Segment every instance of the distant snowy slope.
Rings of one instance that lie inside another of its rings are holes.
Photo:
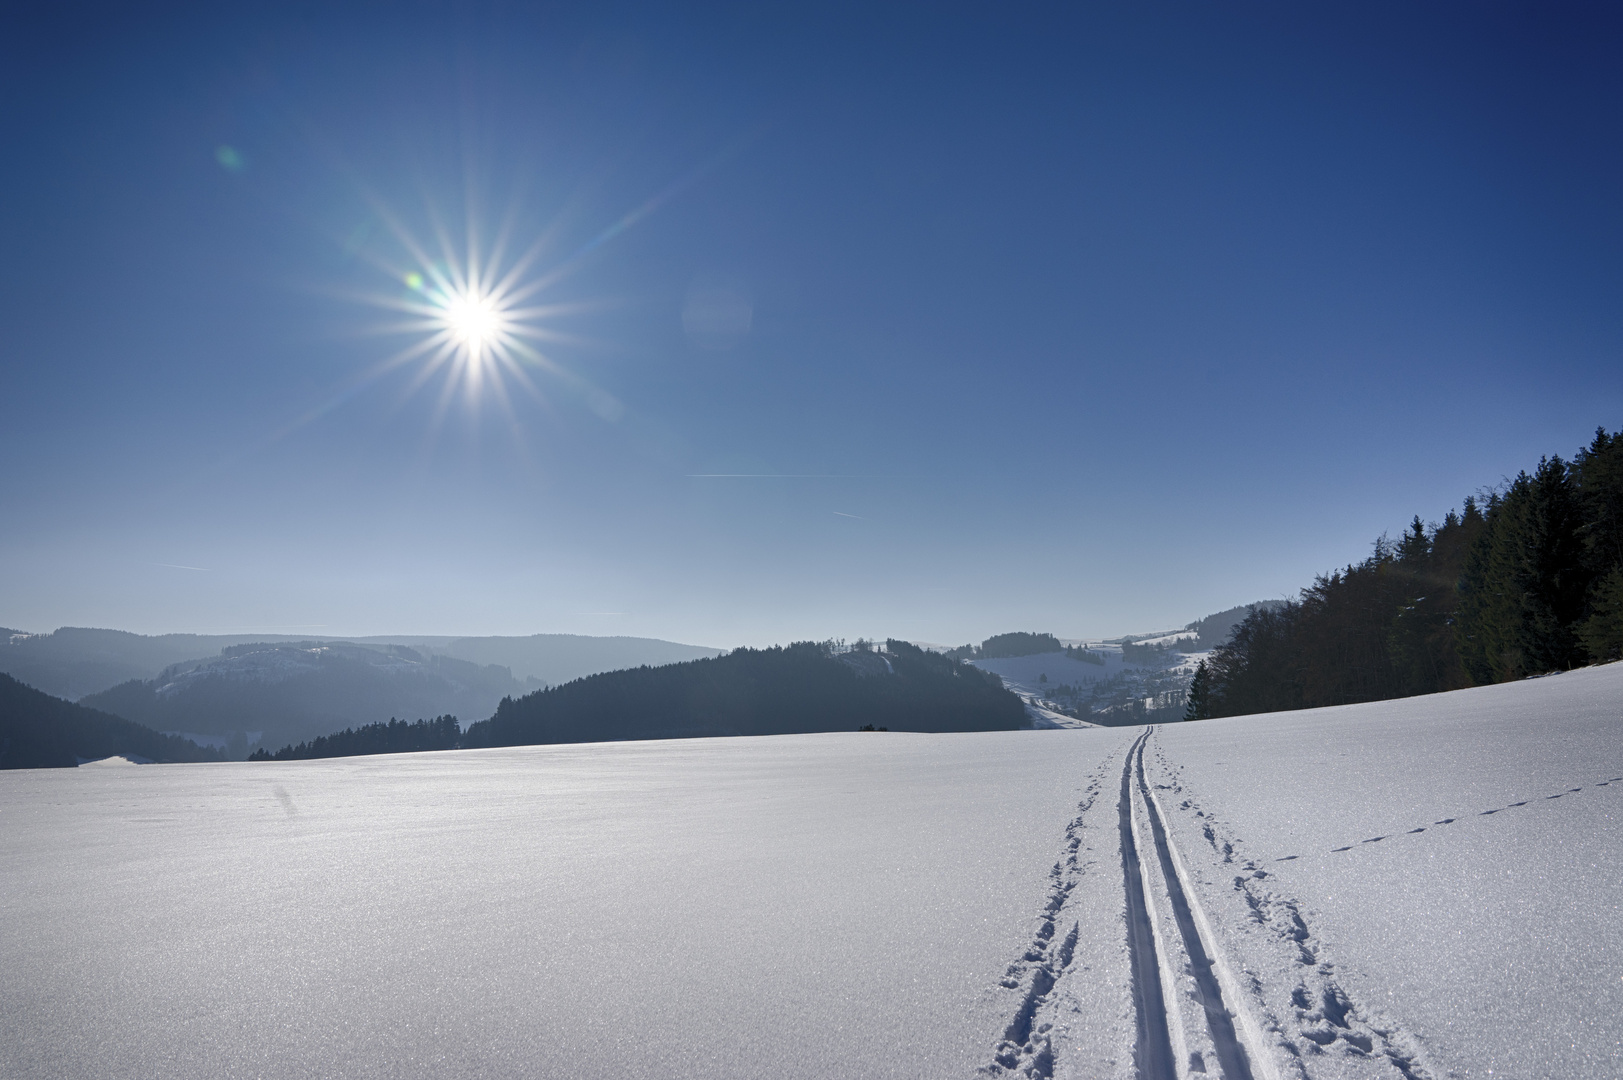
[[[55,696],[73,701],[132,679],[150,679],[172,664],[218,655],[223,648],[255,641],[291,641],[297,639],[274,635],[263,636],[174,634],[149,636],[115,630],[65,627],[46,633],[9,632],[0,637],[0,670],[21,682]]]
[[[1030,693],[1039,693],[1048,686],[1062,684],[1083,685],[1120,675],[1124,667],[1119,649],[1093,646],[1094,653],[1104,660],[1104,664],[1094,664],[1071,658],[1064,653],[1055,652],[1027,656],[974,660],[975,667],[1000,675],[1011,688]]]
[[[1116,644],[1091,643],[1083,651],[1100,662],[1093,663],[1062,652],[973,660],[975,667],[1000,675],[1006,686],[1034,706],[1049,711],[1059,710],[1081,719],[1109,726],[1182,719],[1187,688],[1200,655],[1176,652],[1169,635],[1167,648],[1139,649],[1135,662],[1124,662],[1124,647]]]

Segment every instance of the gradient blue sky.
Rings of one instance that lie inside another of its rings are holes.
[[[1435,520],[1470,492],[1623,423],[1623,63],[1616,8],[1405,3],[1352,5],[826,6],[407,5],[204,8],[158,16],[10,7],[0,21],[0,369],[0,626],[294,633],[628,633],[723,646],[882,634],[954,644],[1017,628],[1080,636],[1155,629],[1298,588],[1419,514]],[[439,405],[437,379],[409,394],[414,368],[355,381],[412,339],[372,332],[391,318],[364,298],[403,296],[404,249],[383,218],[425,239],[436,213],[459,240],[469,218],[488,242],[505,222],[516,246],[550,236],[532,277],[567,270],[543,295],[570,310],[531,395]],[[684,330],[684,305],[719,288],[751,304],[750,332],[725,350]]]

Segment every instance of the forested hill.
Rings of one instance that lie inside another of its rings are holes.
[[[1603,429],[1570,462],[1551,457],[1483,500],[1466,499],[1462,510],[1429,527],[1418,518],[1397,542],[1381,539],[1368,559],[1317,579],[1294,603],[1252,611],[1197,676],[1190,692],[1192,718],[1348,704],[1482,685],[1618,659],[1623,652],[1623,431],[1609,436]]]
[[[444,715],[411,723],[392,718],[386,723],[376,723],[323,736],[272,752],[262,748],[249,755],[249,761],[280,761],[445,750],[460,747],[461,726],[454,716]]]
[[[806,642],[760,650],[743,648],[716,658],[603,673],[501,703],[493,718],[472,725],[463,736],[463,747],[642,739],[804,733],[872,727],[921,732],[943,732],[1017,729],[1026,721],[1022,702],[992,674],[893,639],[879,652],[839,653],[826,644]]]
[[[72,767],[82,761],[121,755],[157,761],[190,762],[220,760],[222,755],[179,737],[166,735],[136,723],[51,696],[20,683],[8,675],[0,674],[0,769]]]

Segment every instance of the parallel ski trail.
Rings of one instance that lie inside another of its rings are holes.
[[[1195,923],[1183,882],[1172,860],[1167,834],[1158,807],[1150,792],[1143,767],[1143,750],[1149,736],[1148,732],[1135,745],[1129,756],[1128,767],[1135,775],[1150,826],[1163,878],[1179,934],[1190,963],[1190,970],[1225,1080],[1253,1080],[1247,1055],[1237,1036],[1233,1017],[1225,1005],[1211,957]]]
[[[1140,1080],[1177,1080],[1154,933],[1143,885],[1143,877],[1132,822],[1131,782],[1135,759],[1150,736],[1147,730],[1129,750],[1122,774],[1119,806],[1120,838],[1126,905],[1129,956],[1137,1030],[1136,1062]]]

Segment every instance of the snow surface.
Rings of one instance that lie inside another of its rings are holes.
[[[0,1076],[330,1076],[1081,1077],[1276,1078],[1615,1077],[1623,1074],[1623,663],[1528,682],[1369,705],[1145,728],[936,735],[869,733],[546,747],[317,761],[0,773]]]
[[[1167,726],[1152,739],[1153,774],[1168,785],[1165,803],[1190,807],[1171,816],[1178,844],[1195,861],[1219,934],[1267,988],[1258,1006],[1285,1030],[1312,1032],[1309,1041],[1294,1040],[1314,1075],[1393,1075],[1347,1053],[1364,1037],[1414,1051],[1420,1068],[1437,1077],[1623,1077],[1623,663],[1534,680],[1384,703]],[[1325,1015],[1325,994],[1354,1004],[1347,1023]],[[1301,986],[1309,1009],[1287,1000]],[[1311,1047],[1327,1037],[1324,1054]]]
[[[1048,875],[1089,773],[1119,740],[1048,742],[1037,732],[925,735],[853,732],[822,735],[561,746],[293,762],[0,773],[0,1018],[0,1075],[37,1077],[968,1076],[986,1062],[1022,991],[997,984],[1028,942],[1051,885]]]
[[[1024,703],[1026,715],[1030,726],[1036,729],[1059,729],[1095,727],[1100,726],[1048,708],[1042,703],[1042,699],[1037,695],[1025,692],[1015,691]]]

